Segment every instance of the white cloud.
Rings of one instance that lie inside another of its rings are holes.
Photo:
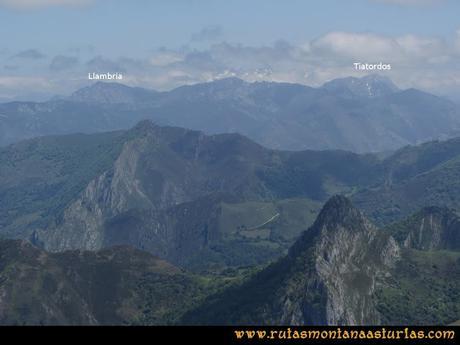
[[[323,61],[323,64],[328,63],[333,65],[346,64],[353,62],[362,62],[375,63],[379,62],[392,63],[400,67],[417,66],[419,67],[434,64],[450,63],[455,57],[454,51],[460,40],[460,35],[457,35],[457,39],[449,43],[443,39],[435,37],[423,37],[409,34],[400,36],[392,37],[368,33],[331,32],[311,42],[304,47],[310,56]]]
[[[390,36],[371,33],[331,32],[303,45],[294,45],[284,41],[278,41],[271,45],[261,46],[251,46],[227,43],[212,44],[208,48],[198,49],[183,47],[176,49],[158,49],[141,58],[122,57],[115,60],[105,56],[95,56],[86,61],[80,58],[81,63],[73,64],[71,69],[65,70],[68,75],[66,80],[55,80],[47,85],[42,85],[44,89],[53,90],[57,93],[70,92],[87,83],[87,73],[96,71],[107,72],[123,72],[124,82],[129,85],[146,87],[161,90],[167,90],[181,85],[208,81],[232,76],[251,81],[270,81],[298,83],[316,86],[335,78],[350,76],[361,76],[364,72],[355,71],[353,62],[374,63],[392,63],[392,70],[384,73],[403,88],[414,87],[437,93],[446,93],[450,90],[460,90],[460,29],[450,39],[412,35]],[[11,93],[16,90],[18,94],[24,91],[10,80],[7,91]],[[36,72],[52,78],[58,78],[50,70],[48,62],[46,71]],[[27,73],[20,70],[8,70],[9,74]],[[24,83],[22,87],[32,89],[31,84]],[[22,59],[22,64],[28,64],[27,60]]]
[[[47,78],[39,77],[31,77],[9,76],[0,76],[0,87],[7,88],[22,88],[26,89],[31,88],[47,88],[51,85]]]
[[[379,35],[370,33],[331,32],[300,47],[284,41],[279,41],[269,46],[247,46],[239,44],[222,43],[211,45],[208,49],[199,50],[188,48],[173,50],[159,49],[143,60],[123,59],[112,60],[104,59],[106,66],[125,70],[126,81],[132,85],[147,87],[161,90],[170,89],[181,85],[208,81],[232,76],[251,81],[270,81],[298,83],[317,86],[331,79],[353,75],[360,76],[363,72],[356,71],[353,66],[353,62],[376,63],[391,63],[393,68],[387,75],[402,87],[415,87],[434,92],[460,86],[460,29],[451,42],[435,37],[425,37],[413,35],[391,36]]]
[[[184,58],[183,55],[179,53],[174,51],[161,50],[157,52],[149,59],[150,64],[153,66],[158,66],[160,67],[183,61]]]
[[[349,58],[360,61],[367,60],[373,60],[392,59],[399,58],[400,50],[398,43],[395,39],[379,35],[368,33],[332,32],[313,41],[310,45],[311,52],[315,54],[325,55],[331,57]]]

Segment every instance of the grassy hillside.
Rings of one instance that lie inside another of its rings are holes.
[[[0,233],[7,237],[27,239],[51,251],[74,249],[97,249],[116,244],[129,244],[163,257],[177,264],[197,267],[203,264],[241,266],[265,263],[283,254],[299,233],[310,225],[321,203],[334,192],[350,192],[378,177],[378,161],[375,157],[338,151],[322,152],[307,151],[299,153],[269,150],[238,134],[228,134],[207,136],[202,133],[179,128],[159,127],[148,121],[143,121],[129,131],[90,135],[75,135],[34,139],[4,148],[0,152]],[[212,199],[217,194],[227,195],[231,201]]]
[[[419,146],[407,147],[396,152],[382,162],[382,180],[372,186],[364,187],[354,193],[353,202],[378,224],[385,225],[404,218],[424,207],[432,206],[447,207],[460,210],[460,139],[453,139],[442,142],[431,142]]]
[[[289,254],[243,281],[205,299],[204,303],[184,314],[182,321],[188,324],[339,324],[444,325],[456,322],[460,316],[460,251],[456,250],[445,250],[442,246],[451,247],[450,241],[440,241],[436,239],[460,234],[460,227],[451,228],[452,222],[441,222],[433,216],[439,213],[435,207],[425,211],[386,229],[376,229],[355,210],[346,205],[330,207],[330,200],[323,209],[315,223],[292,247]],[[406,248],[404,239],[421,221],[420,214],[433,219],[432,226],[425,228],[425,234],[431,231],[432,235],[412,245],[422,244],[423,250]],[[399,246],[390,234],[398,235],[402,233],[406,234],[399,238]],[[429,238],[434,244],[428,245]]]
[[[422,251],[407,249],[389,277],[385,281],[385,285],[380,287],[377,293],[378,304],[377,308],[382,315],[384,324],[413,325],[446,325],[458,320],[460,313],[460,287],[458,283],[460,279],[460,252],[438,251]]]
[[[123,131],[110,133],[90,135],[73,135],[58,137],[45,137],[26,141],[0,149],[0,230],[5,236],[24,237],[30,235],[31,228],[45,226],[59,217],[72,200],[76,198],[93,178],[111,167],[120,152],[122,144],[125,139]]]
[[[128,244],[153,253],[188,268],[216,270],[228,266],[243,266],[264,264],[279,257],[312,222],[322,204],[334,193],[345,194],[378,225],[387,224],[405,217],[423,207],[434,205],[460,209],[460,152],[458,139],[404,148],[383,159],[377,155],[362,155],[341,151],[313,151],[293,152],[269,150],[238,134],[228,134],[208,136],[196,131],[169,127],[160,127],[144,120],[131,130],[101,134],[38,138],[0,149],[0,234],[7,237],[27,239],[52,251],[75,249],[100,249],[105,246]],[[216,199],[215,195],[226,195]]]
[[[221,277],[208,277],[191,275],[164,261],[158,259],[147,253],[127,247],[116,247],[98,252],[85,252],[77,251],[49,254],[22,241],[4,240],[0,242],[0,290],[2,298],[2,307],[0,311],[0,323],[12,325],[69,324],[73,325],[92,324],[139,324],[162,325],[174,323],[186,311],[197,304],[206,296],[239,279],[241,271],[229,271]]]

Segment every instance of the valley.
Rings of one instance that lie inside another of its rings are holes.
[[[126,246],[116,246],[96,251],[73,250],[56,253],[47,253],[22,240],[0,240],[0,292],[2,297],[1,324],[160,325],[306,325],[403,325],[448,324],[457,321],[460,309],[460,291],[457,282],[460,275],[460,218],[449,209],[429,208],[389,227],[378,229],[344,196],[333,196],[324,206],[312,226],[303,232],[286,254],[268,264],[243,268],[229,268],[218,273],[211,270],[199,274],[188,272],[149,254]],[[411,242],[419,229],[423,230],[423,242]]]
[[[0,147],[0,294],[3,299],[0,317],[1,324],[233,324],[339,325],[452,323],[459,319],[460,294],[458,290],[460,223],[459,177],[460,147],[459,138],[431,141],[381,153],[358,153],[342,150],[282,150],[265,147],[239,133],[208,134],[197,130],[161,125],[144,119],[131,128],[91,133],[41,136]],[[107,86],[96,85],[105,94],[101,102],[92,89],[80,91],[74,100],[87,110],[104,109],[112,115],[113,100],[124,100],[126,109],[135,105],[135,110],[159,95],[154,92],[111,85],[116,94],[107,94]],[[337,80],[323,86],[331,92],[341,93],[341,100],[363,97],[376,101],[388,92],[399,92],[385,81],[383,90],[369,88],[353,79],[352,88],[344,88],[351,80]],[[107,287],[110,283],[114,290],[99,302],[95,301]],[[200,93],[209,91],[209,85],[202,85]],[[225,82],[243,85],[238,79]],[[198,86],[181,90],[186,94]]]

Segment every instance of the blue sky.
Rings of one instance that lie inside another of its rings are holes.
[[[350,67],[353,61],[376,62],[383,60],[395,64],[390,76],[401,83],[443,93],[456,92],[460,82],[460,76],[449,76],[459,64],[460,46],[460,1],[454,0],[187,0],[0,0],[0,99],[31,96],[39,87],[44,96],[59,91],[68,92],[86,83],[86,72],[113,72],[117,69],[127,75],[126,83],[160,89],[167,89],[183,84],[210,80],[230,74],[250,80],[264,79],[317,85],[336,76],[352,75],[354,71]]]

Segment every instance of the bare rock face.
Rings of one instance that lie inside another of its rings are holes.
[[[401,221],[390,224],[385,228],[403,248],[425,251],[450,250],[455,251],[460,250],[460,218],[454,210],[446,207],[431,206],[422,208],[420,211]]]
[[[319,219],[319,225],[320,237],[315,246],[315,266],[320,280],[324,285],[327,293],[326,316],[327,324],[332,325],[346,324],[350,325],[379,324],[379,316],[375,309],[373,296],[379,276],[399,257],[399,249],[393,238],[381,235],[376,227],[371,223],[343,197],[335,197],[324,207],[322,218]]]
[[[206,204],[207,210],[196,210],[188,222],[195,222],[196,228],[187,227],[185,216],[171,214],[180,204],[187,208],[187,203],[194,201],[201,205],[201,199],[221,193],[232,193],[242,197],[266,193],[264,185],[258,178],[255,172],[254,161],[270,161],[271,153],[260,146],[252,143],[247,144],[245,139],[238,135],[227,135],[219,137],[208,137],[198,132],[168,127],[159,127],[148,121],[143,121],[125,134],[120,152],[109,167],[95,177],[78,193],[64,209],[61,216],[51,225],[35,230],[32,237],[32,242],[49,251],[53,252],[73,249],[96,250],[115,244],[127,244],[180,261],[179,257],[203,247],[199,242],[205,242],[213,235],[208,233],[208,225],[203,218],[213,218],[212,206]],[[144,232],[140,233],[138,228],[122,228],[112,221],[116,219],[125,221],[126,217],[117,217],[132,211],[138,211],[146,222],[142,227]],[[251,164],[242,159],[240,154],[242,150],[251,155]],[[192,238],[189,245],[181,238],[196,233],[196,238]],[[178,255],[168,253],[181,250]],[[130,238],[123,237],[130,231]],[[183,230],[184,234],[180,234],[178,230]],[[186,248],[180,248],[183,244]]]
[[[421,210],[421,211],[404,222],[406,226],[404,227],[405,231],[402,238],[404,247],[422,250],[439,250],[443,249],[450,250],[460,250],[460,219],[451,209],[436,207],[428,207]]]
[[[328,201],[321,212],[312,228],[308,230],[291,251],[290,255],[296,260],[300,257],[311,260],[314,264],[310,279],[314,281],[313,285],[321,288],[326,303],[319,304],[316,314],[321,315],[321,320],[311,320],[311,312],[314,308],[308,299],[303,298],[298,303],[304,306],[300,318],[296,317],[299,324],[312,323],[335,325],[351,325],[378,324],[380,320],[379,315],[375,308],[373,296],[380,277],[395,263],[399,256],[399,248],[394,239],[383,233],[367,220],[345,197],[335,196]],[[306,251],[310,253],[305,255]]]
[[[376,228],[345,197],[335,196],[326,203],[313,226],[304,232],[302,236],[294,245],[287,256],[263,270],[239,288],[208,305],[190,315],[190,319],[200,320],[204,323],[259,324],[320,325],[359,325],[380,324],[381,317],[376,307],[377,302],[375,293],[400,257],[400,248],[394,239],[387,233]],[[236,310],[233,314],[227,310]]]
[[[60,251],[74,249],[96,250],[101,249],[105,240],[104,235],[104,224],[107,220],[131,209],[161,209],[175,204],[184,201],[183,193],[178,186],[164,179],[164,175],[157,171],[155,167],[150,167],[151,177],[158,186],[154,192],[148,185],[151,181],[144,179],[140,171],[145,169],[139,165],[144,164],[146,152],[155,152],[155,133],[153,124],[151,128],[139,128],[145,132],[126,142],[119,156],[114,163],[113,167],[91,181],[75,201],[66,208],[61,221],[52,228],[36,232],[35,237],[36,241],[42,244],[45,249],[51,251]],[[149,124],[145,123],[141,127]]]
[[[112,170],[106,172],[90,182],[78,198],[65,210],[62,222],[53,229],[48,229],[43,240],[45,249],[53,251],[59,251],[71,249],[79,249],[96,250],[101,248],[103,241],[102,227],[106,218],[119,214],[136,205],[150,206],[151,202],[142,190],[141,183],[136,177],[136,172],[140,153],[145,143],[145,139],[127,142],[124,147]]]

